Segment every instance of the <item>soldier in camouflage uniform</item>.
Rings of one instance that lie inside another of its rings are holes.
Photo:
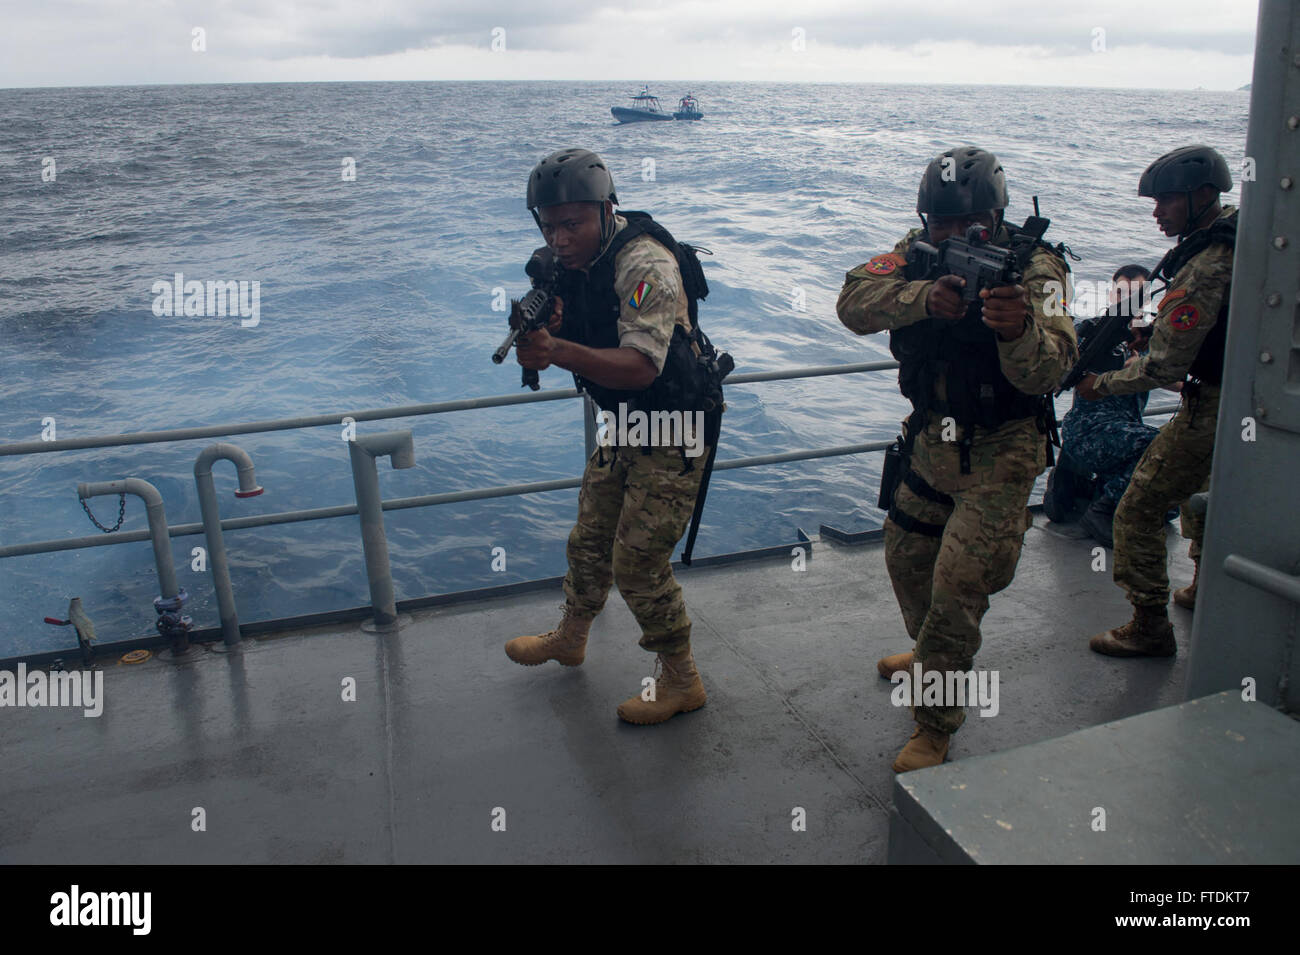
[[[1147,391],[1186,379],[1178,412],[1162,429],[1141,459],[1116,512],[1114,578],[1126,592],[1135,614],[1128,624],[1091,637],[1090,646],[1096,652],[1119,656],[1174,656],[1177,647],[1167,612],[1169,593],[1164,527],[1165,511],[1207,486],[1213,457],[1236,229],[1236,208],[1220,205],[1219,195],[1233,187],[1227,164],[1217,151],[1200,145],[1181,148],[1156,159],[1141,175],[1138,194],[1155,199],[1153,215],[1162,231],[1181,240],[1158,265],[1154,275],[1169,282],[1154,325],[1149,353],[1122,370],[1086,377],[1077,387],[1083,399]],[[1201,522],[1184,510],[1184,533],[1193,535],[1193,556],[1199,565]]]
[[[885,559],[908,633],[915,641],[914,652],[894,654],[877,663],[881,676],[912,671],[914,662],[926,671],[969,671],[981,642],[980,624],[992,594],[1006,588],[1013,578],[1030,517],[1026,504],[1036,479],[1045,467],[1050,393],[1078,357],[1073,325],[1059,304],[1068,271],[1060,252],[1002,220],[1008,200],[1002,167],[991,153],[965,146],[932,160],[921,181],[917,209],[926,228],[912,231],[892,250],[849,272],[836,306],[841,323],[860,335],[888,330],[892,350],[900,362],[900,386],[915,408],[905,423],[910,451],[885,524]],[[922,266],[913,249],[918,238],[934,244],[961,234],[975,223],[988,228],[993,244],[1008,247],[1014,235],[1028,238],[1022,285],[986,289],[969,306],[961,299],[963,280],[951,275],[936,276]],[[966,712],[957,705],[922,706],[914,695],[916,728],[892,767],[898,772],[939,764]]]
[[[518,360],[525,368],[544,369],[552,364],[573,372],[578,383],[604,410],[617,415],[618,403],[654,408],[670,347],[675,347],[674,325],[691,328],[686,294],[670,236],[645,214],[614,215],[615,194],[612,180],[599,155],[570,148],[547,157],[529,174],[528,203],[548,245],[534,255],[550,262],[559,281],[555,311],[549,328],[530,333],[518,346]],[[632,723],[656,723],[705,705],[706,695],[690,649],[691,624],[669,562],[675,546],[690,520],[702,478],[705,448],[696,439],[689,459],[685,437],[673,446],[619,446],[615,426],[607,430],[614,447],[600,446],[587,462],[580,491],[578,519],[568,539],[563,618],[556,628],[544,634],[516,638],[506,643],[506,654],[517,663],[534,666],[552,659],[570,667],[583,663],[590,624],[603,607],[612,582],[616,584],[642,630],[640,646],[658,654],[656,692],[636,695],[618,706],[618,716]]]

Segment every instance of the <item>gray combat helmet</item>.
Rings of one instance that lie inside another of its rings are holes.
[[[918,193],[917,211],[920,215],[961,216],[1004,209],[1009,203],[1004,174],[1001,164],[993,154],[977,147],[966,146],[948,150],[930,162],[923,175]]]
[[[1151,197],[1170,192],[1189,192],[1203,185],[1212,185],[1221,192],[1230,191],[1233,185],[1228,166],[1223,157],[1213,148],[1203,145],[1193,145],[1173,150],[1152,162],[1141,175],[1138,190],[1140,196]]]
[[[1212,198],[1199,211],[1193,207],[1192,192],[1203,185],[1212,185],[1221,193],[1231,190],[1233,183],[1226,161],[1216,150],[1202,144],[1176,149],[1160,157],[1149,165],[1140,178],[1138,190],[1139,195],[1153,198],[1163,193],[1181,192],[1186,195],[1188,217],[1180,236],[1185,237],[1195,230],[1196,224],[1215,203],[1218,197]]]
[[[537,164],[529,175],[527,190],[527,205],[536,217],[536,208],[582,201],[603,202],[607,200],[618,203],[612,178],[603,160],[595,152],[572,148],[558,151],[546,157]]]

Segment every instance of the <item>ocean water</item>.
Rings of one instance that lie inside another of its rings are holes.
[[[523,263],[540,239],[522,200],[527,172],[542,155],[571,144],[598,150],[611,166],[623,207],[650,211],[680,239],[712,249],[700,322],[743,372],[888,358],[885,336],[856,337],[839,324],[833,307],[846,270],[891,247],[914,223],[915,191],[925,162],[946,147],[971,142],[996,152],[1007,170],[1013,222],[1024,219],[1035,193],[1052,224],[1048,236],[1074,249],[1076,278],[1102,280],[1126,261],[1152,265],[1170,244],[1155,228],[1136,178],[1155,155],[1195,141],[1216,146],[1236,168],[1244,150],[1248,93],[1001,87],[713,84],[695,86],[704,121],[616,126],[608,111],[632,91],[621,83],[395,83],[0,90],[0,443],[37,440],[50,416],[61,438],[309,415],[517,392],[518,365],[489,362],[506,326],[493,290],[524,291]],[[564,542],[577,508],[575,490],[386,514],[398,599],[564,573]],[[417,467],[394,472],[381,462],[382,493],[389,498],[578,475],[584,462],[579,401],[359,424],[360,433],[411,428]],[[0,560],[0,657],[68,646],[69,631],[42,624],[79,594],[104,641],[152,632],[157,584],[150,545],[141,543]],[[879,454],[719,473],[712,483],[698,555],[783,543],[824,522],[855,531],[881,525],[875,505]],[[0,542],[7,544],[95,534],[76,497],[77,482],[142,477],[161,490],[169,524],[199,521],[192,462],[209,440],[0,458]],[[906,409],[892,372],[730,387],[721,456],[729,457],[892,438]],[[240,619],[249,621],[369,603],[356,517],[226,533]],[[214,467],[223,518],[353,502],[348,454],[338,426],[230,438],[252,455],[264,496],[236,502],[233,466]],[[237,317],[155,316],[153,284],[180,272],[188,279],[259,282],[260,322],[245,328]],[[196,536],[171,542],[196,626],[218,625],[210,574],[189,569]],[[142,502],[128,497],[124,530],[146,527]],[[103,524],[116,520],[116,498],[89,502]],[[566,372],[542,372],[543,388],[570,387]],[[506,547],[506,571],[492,571],[492,548]],[[687,88],[651,84],[670,103]],[[344,157],[355,160],[356,181],[342,179]],[[42,179],[48,156],[57,177]]]

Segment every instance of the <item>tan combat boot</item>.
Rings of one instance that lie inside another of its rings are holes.
[[[1194,574],[1193,581],[1187,586],[1173,592],[1172,597],[1174,604],[1189,610],[1194,610],[1199,578],[1199,559],[1194,562]]]
[[[1173,629],[1164,607],[1134,606],[1134,619],[1121,627],[1095,635],[1090,640],[1090,649],[1099,653],[1115,656],[1172,656],[1176,654],[1176,645]]]
[[[694,662],[691,650],[687,649],[673,654],[658,653],[653,701],[648,701],[637,695],[621,703],[617,709],[618,716],[625,721],[642,725],[660,723],[679,713],[694,711],[706,703],[707,697]]]
[[[512,639],[505,644],[505,652],[510,659],[517,663],[528,666],[539,665],[552,659],[566,666],[578,666],[584,661],[588,634],[592,619],[575,616],[566,608],[559,627],[541,635],[523,636]]]
[[[943,762],[949,747],[950,734],[939,731],[918,722],[910,740],[904,747],[894,762],[892,768],[897,773],[903,773],[918,769],[939,765]]]
[[[901,671],[911,673],[914,661],[914,651],[907,651],[886,656],[878,661],[877,668],[881,678],[890,679],[894,673]]]

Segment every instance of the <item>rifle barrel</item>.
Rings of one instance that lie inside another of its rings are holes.
[[[499,364],[503,363],[510,350],[514,345],[520,333],[519,329],[512,328],[510,332],[499,348],[492,354],[492,359],[495,364]]]

